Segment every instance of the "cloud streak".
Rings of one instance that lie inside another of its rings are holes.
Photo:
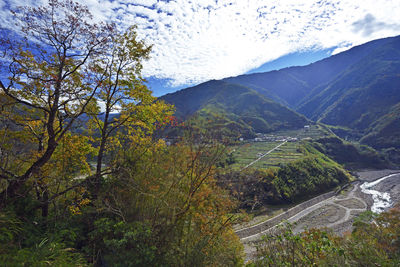
[[[400,34],[399,20],[400,5],[397,0],[348,0],[316,1],[282,0],[278,1],[252,0],[178,0],[163,1],[149,0],[117,1],[101,0],[85,0],[80,2],[88,5],[97,20],[115,21],[124,28],[134,24],[138,25],[138,34],[149,44],[153,44],[152,58],[144,63],[143,76],[170,80],[173,86],[198,83],[211,79],[217,79],[241,74],[289,53],[338,47],[335,51],[341,51],[370,40]],[[0,16],[3,25],[6,10],[3,7]],[[13,6],[17,1],[6,1],[6,6]],[[29,4],[35,4],[32,0]]]

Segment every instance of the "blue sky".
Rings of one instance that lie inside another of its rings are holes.
[[[149,44],[154,44],[150,61],[144,62],[143,75],[156,96],[213,79],[219,79],[251,72],[264,71],[295,65],[305,65],[371,40],[400,34],[400,1],[395,0],[243,0],[88,0],[78,1],[88,6],[96,21],[113,21],[124,29],[136,23],[139,37]],[[48,2],[41,0],[1,0],[0,5],[0,27],[14,29],[9,10],[17,6],[26,5],[36,6]]]

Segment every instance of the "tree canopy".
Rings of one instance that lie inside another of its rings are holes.
[[[97,151],[97,183],[100,178],[105,148],[112,132],[122,126],[126,127],[125,131],[141,131],[148,135],[154,129],[155,121],[163,122],[171,111],[171,107],[159,102],[151,95],[151,91],[145,87],[141,76],[142,62],[148,58],[151,47],[137,39],[134,26],[123,32],[112,24],[102,23],[96,24],[92,22],[92,16],[86,7],[75,2],[51,0],[47,6],[35,8],[22,7],[13,13],[21,34],[18,39],[9,39],[2,37],[4,61],[9,74],[7,82],[1,83],[3,116],[7,116],[7,127],[3,127],[2,132],[4,136],[1,156],[4,163],[0,170],[2,179],[8,181],[1,193],[2,204],[18,195],[25,195],[19,190],[49,162],[59,145],[87,115],[92,117],[101,133],[100,145]],[[24,162],[19,163],[14,159],[9,164],[13,151],[7,138],[15,139],[15,132],[26,128],[21,137],[31,139],[30,147],[16,159]],[[118,111],[119,115],[111,120],[110,115],[114,111]],[[102,111],[99,106],[105,106]]]

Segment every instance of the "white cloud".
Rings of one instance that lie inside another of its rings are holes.
[[[348,50],[353,47],[353,45],[348,43],[346,44],[342,44],[338,45],[338,47],[334,49],[331,53],[331,55],[334,55],[345,51]]]
[[[400,2],[396,0],[311,0],[307,1],[291,0],[173,0],[169,1],[143,0],[124,1],[98,0],[82,0],[81,3],[87,4],[97,20],[114,20],[123,28],[137,23],[139,36],[149,44],[153,44],[152,58],[144,64],[143,75],[169,79],[174,86],[191,83],[197,83],[212,79],[217,79],[241,74],[286,54],[294,52],[338,47],[334,53],[371,40],[400,34]],[[11,5],[18,1],[5,1]],[[4,8],[2,8],[0,20],[4,15]],[[27,1],[17,0],[22,3],[27,5]]]

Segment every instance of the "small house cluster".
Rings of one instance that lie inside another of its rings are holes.
[[[255,138],[252,140],[255,142],[286,142],[284,141],[291,142],[295,142],[299,140],[299,139],[295,137],[285,136],[277,136],[269,134],[267,134],[257,133]]]

